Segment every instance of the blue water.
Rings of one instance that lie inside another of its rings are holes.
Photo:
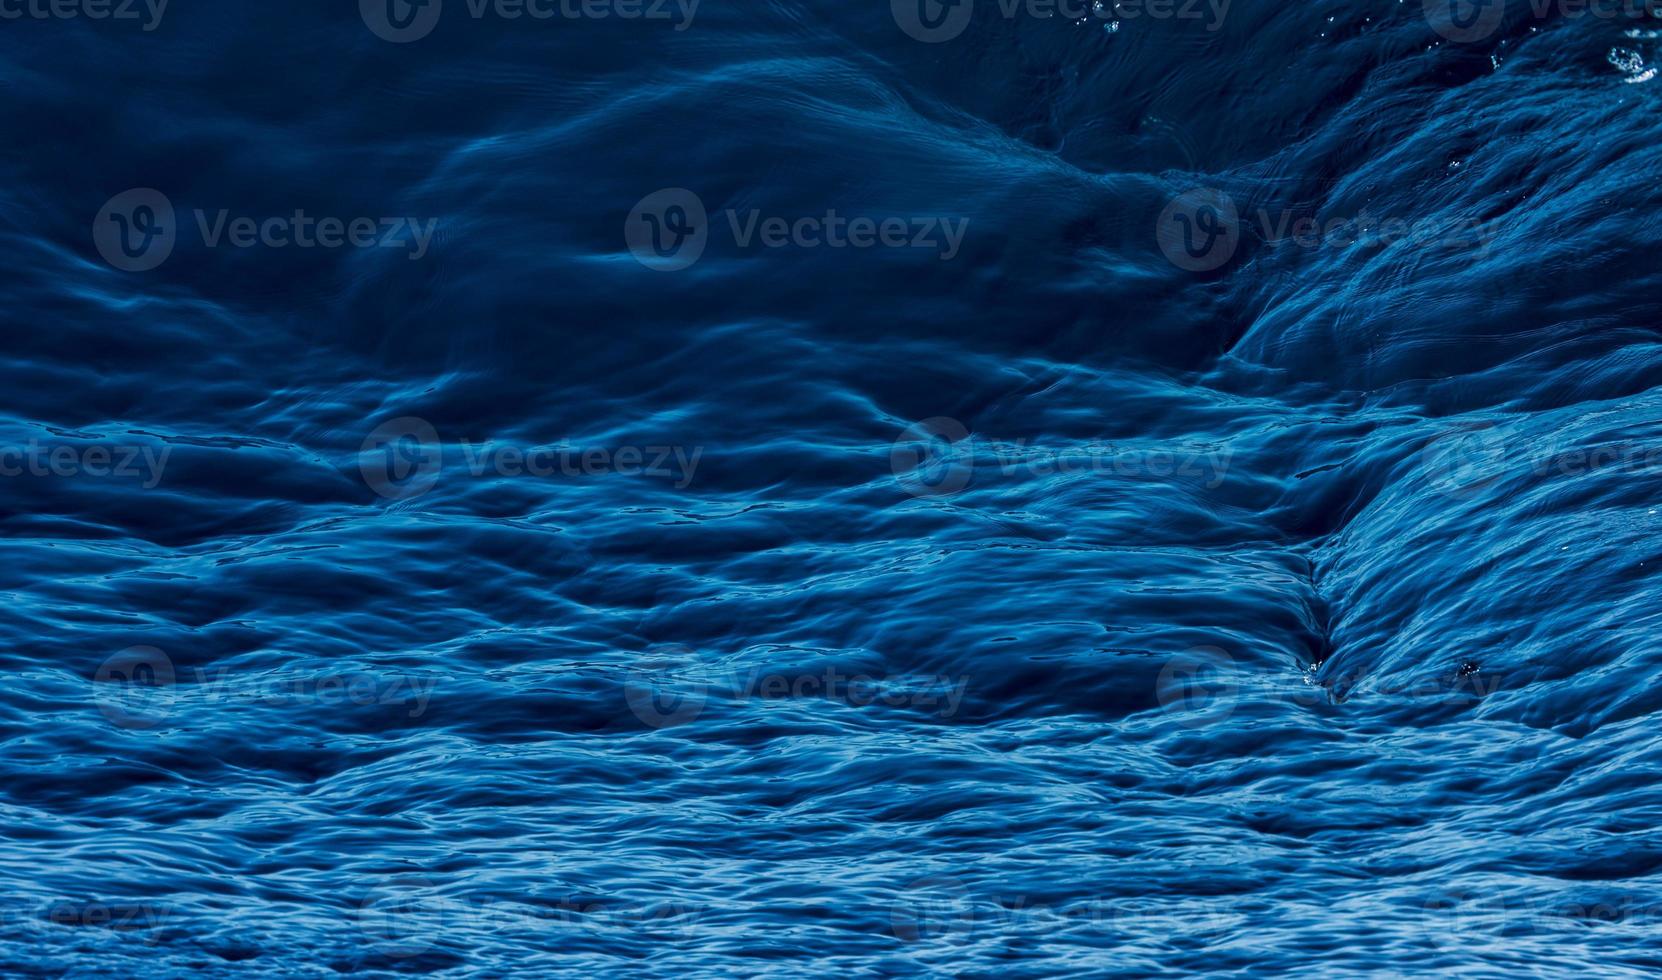
[[[1388,0],[1071,8],[750,0],[536,7],[542,18],[472,4],[191,2],[93,20],[94,0],[0,4],[0,246],[0,392],[3,976],[446,976],[1655,976],[1662,967],[1661,649],[1662,249],[1660,18],[1642,8],[1575,17],[1546,2],[1456,9]]]

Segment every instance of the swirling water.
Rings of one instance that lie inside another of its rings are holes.
[[[0,971],[13,976],[745,975],[1655,975],[1662,656],[1655,639],[1662,420],[1656,17],[1642,7],[1493,4],[1443,18],[1432,3],[812,3],[796,0],[551,4],[112,4],[0,4],[4,133],[0,484],[5,936]]]

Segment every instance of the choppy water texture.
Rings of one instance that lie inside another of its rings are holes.
[[[0,245],[4,642],[0,972],[10,976],[807,975],[1656,975],[1659,902],[1658,473],[1662,471],[1658,18],[1564,16],[1549,3],[1439,20],[1414,1],[1201,4],[1047,17],[990,0],[961,5],[709,0],[665,17],[510,17],[463,0],[428,6],[174,1],[158,21],[30,16],[0,20]]]

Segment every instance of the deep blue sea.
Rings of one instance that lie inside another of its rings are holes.
[[[11,977],[1357,977],[1655,977],[1662,973],[1662,225],[1662,0],[291,0],[0,0],[0,593],[0,976]]]

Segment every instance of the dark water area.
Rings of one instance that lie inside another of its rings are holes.
[[[0,0],[0,321],[0,741],[0,975],[25,977],[434,976],[1655,976],[1662,967],[1658,478],[1662,476],[1660,8],[1610,3],[937,0],[144,2]]]

